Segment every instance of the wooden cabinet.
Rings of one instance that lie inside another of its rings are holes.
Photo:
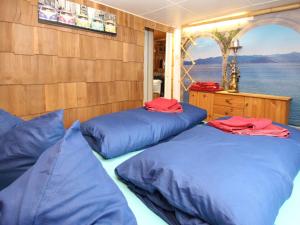
[[[208,116],[207,120],[210,120],[226,116],[241,116],[261,118],[268,118],[273,120],[271,121],[287,124],[288,120],[289,110],[291,98],[289,97],[258,94],[244,93],[228,93],[224,91],[220,92],[212,93],[190,91],[190,104],[194,105],[207,110]]]
[[[211,120],[213,117],[213,113],[212,115],[213,109],[213,103],[214,95],[213,93],[199,92],[191,92],[190,95],[190,104],[194,105],[207,110],[208,114],[208,120]]]

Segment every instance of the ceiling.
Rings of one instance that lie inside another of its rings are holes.
[[[148,19],[176,27],[180,27],[181,25],[205,19],[208,19],[225,15],[247,11],[269,8],[292,3],[299,3],[300,0],[94,0],[94,1],[141,16]]]

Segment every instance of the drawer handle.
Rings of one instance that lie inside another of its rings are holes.
[[[231,105],[232,103],[231,104],[231,99],[225,99],[225,102]]]

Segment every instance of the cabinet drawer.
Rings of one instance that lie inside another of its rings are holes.
[[[196,106],[198,106],[198,101],[199,97],[198,96],[198,92],[191,91],[189,95],[189,104]]]
[[[217,105],[224,106],[228,106],[236,108],[244,108],[245,104],[245,98],[242,96],[224,95],[220,94],[216,94],[214,100],[214,104]]]
[[[217,115],[217,117],[226,116],[243,116],[244,112],[243,108],[238,108],[226,106],[223,106],[215,105],[213,109],[214,117],[213,115],[214,119]]]

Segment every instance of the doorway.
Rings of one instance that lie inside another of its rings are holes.
[[[173,70],[173,33],[157,31],[155,30],[147,29],[145,30],[144,47],[144,102],[152,100],[154,98],[161,97],[172,98],[172,91],[173,76],[172,78]]]
[[[165,69],[166,49],[166,33],[164,32],[154,30],[153,35],[154,39],[153,54],[153,98],[162,97],[164,97],[165,87]]]

